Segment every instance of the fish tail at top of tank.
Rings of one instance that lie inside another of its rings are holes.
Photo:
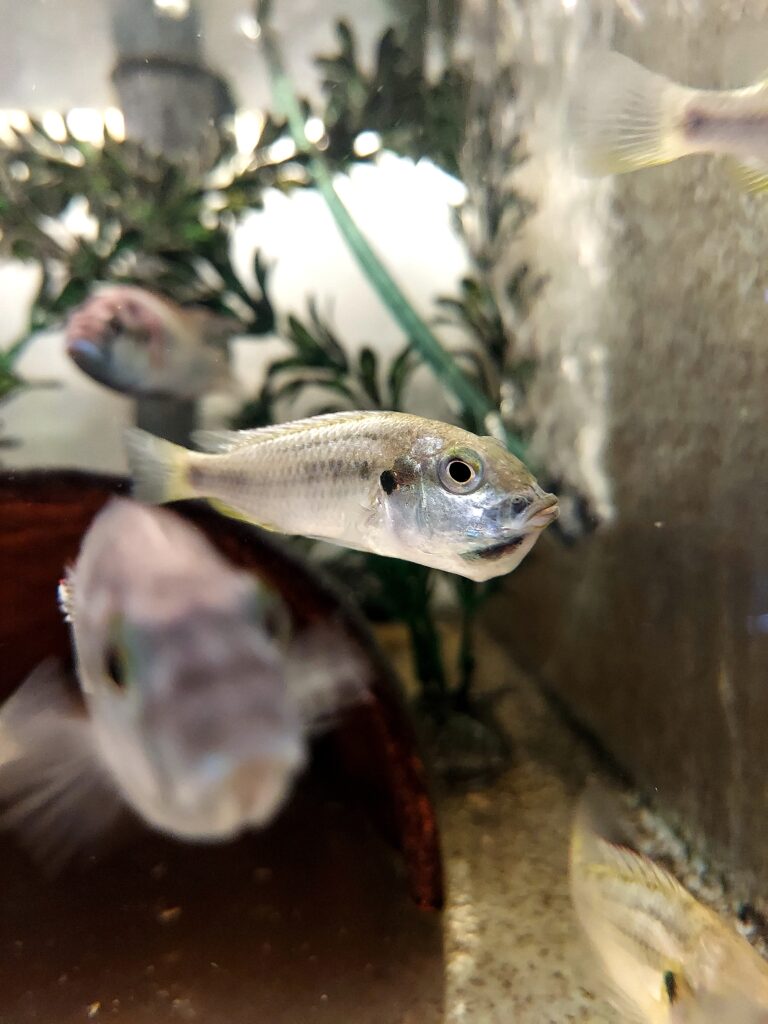
[[[768,163],[764,166],[759,156],[768,150],[768,84],[764,78],[753,85],[733,90],[706,90],[689,88],[653,71],[617,52],[591,52],[584,61],[571,104],[569,130],[575,162],[582,173],[595,176],[625,173],[670,162],[695,153],[725,154],[734,157],[739,164],[741,184],[752,192],[768,185]]]
[[[577,165],[584,174],[596,176],[627,172],[673,161],[694,151],[682,128],[684,106],[695,94],[695,90],[684,87],[617,52],[592,52],[584,61],[571,104],[569,130]]]

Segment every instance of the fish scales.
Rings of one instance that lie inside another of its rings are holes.
[[[197,490],[233,507],[263,525],[274,528],[278,522],[283,532],[318,533],[333,538],[348,530],[350,525],[345,506],[356,518],[360,509],[372,503],[380,475],[392,462],[392,438],[385,438],[381,432],[360,429],[359,421],[353,420],[332,426],[311,427],[297,436],[291,434],[240,447],[218,456],[215,463],[205,456],[190,456],[190,480]]]
[[[557,497],[544,492],[524,465],[493,438],[479,437],[458,427],[412,415],[393,412],[351,412],[324,415],[256,430],[203,432],[193,436],[205,452],[189,451],[136,430],[128,433],[127,444],[137,498],[154,504],[194,497],[210,500],[220,511],[278,532],[300,535],[450,571],[480,581],[511,571],[519,564],[558,512]]]

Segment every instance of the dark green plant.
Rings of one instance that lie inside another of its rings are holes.
[[[459,155],[462,143],[466,101],[470,84],[460,67],[447,66],[434,81],[427,79],[421,62],[414,63],[412,54],[395,27],[387,30],[378,44],[373,70],[368,74],[360,65],[352,29],[342,20],[336,26],[339,54],[316,60],[323,73],[323,86],[326,102],[323,114],[328,144],[323,152],[329,162],[347,166],[356,138],[363,131],[376,131],[381,137],[383,148],[416,159],[427,157],[453,175],[459,176]]]
[[[250,334],[264,334],[274,329],[274,314],[265,289],[265,272],[257,257],[255,271],[260,293],[254,296],[243,285],[230,263],[231,230],[240,214],[261,206],[265,188],[291,189],[301,184],[287,160],[276,162],[269,156],[271,144],[284,133],[283,127],[267,118],[257,147],[244,168],[239,167],[232,134],[222,128],[219,133],[219,161],[211,171],[203,172],[144,152],[139,145],[105,136],[103,147],[83,142],[68,134],[62,141],[53,141],[39,121],[30,118],[28,130],[15,130],[13,142],[0,142],[0,254],[26,262],[33,261],[42,266],[42,281],[32,304],[28,327],[21,338],[3,353],[0,362],[0,397],[10,394],[24,383],[13,367],[33,332],[60,323],[70,309],[87,297],[95,282],[119,282],[151,287],[182,303],[196,303],[237,318]],[[94,223],[93,237],[69,233],[63,225],[73,200],[85,203]]]

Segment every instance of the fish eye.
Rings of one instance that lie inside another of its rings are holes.
[[[117,645],[112,644],[106,649],[105,656],[104,669],[111,682],[119,689],[124,689],[126,684],[125,673],[125,660]]]
[[[450,492],[460,494],[472,493],[482,483],[483,471],[483,466],[478,456],[473,453],[466,452],[449,454],[443,457],[438,466],[438,474],[441,484]]]

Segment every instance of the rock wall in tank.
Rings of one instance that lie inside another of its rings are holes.
[[[741,47],[745,38],[768,39],[768,6],[764,2],[543,0],[536,4],[491,4],[496,31],[471,36],[471,48],[485,66],[517,62],[521,92],[507,131],[523,131],[529,159],[515,179],[538,206],[519,240],[499,236],[494,262],[498,278],[519,251],[549,279],[517,344],[527,346],[538,361],[533,397],[536,421],[533,454],[552,474],[584,495],[600,526],[567,547],[551,536],[509,581],[497,617],[520,662],[536,674],[675,820],[753,877],[768,882],[765,812],[768,805],[768,458],[768,200],[741,190],[726,159],[702,155],[622,176],[589,180],[575,174],[568,150],[569,102],[580,57],[588,46],[612,47],[655,70],[695,87],[722,88],[746,84],[760,75]],[[482,175],[476,175],[475,196],[483,191]]]

